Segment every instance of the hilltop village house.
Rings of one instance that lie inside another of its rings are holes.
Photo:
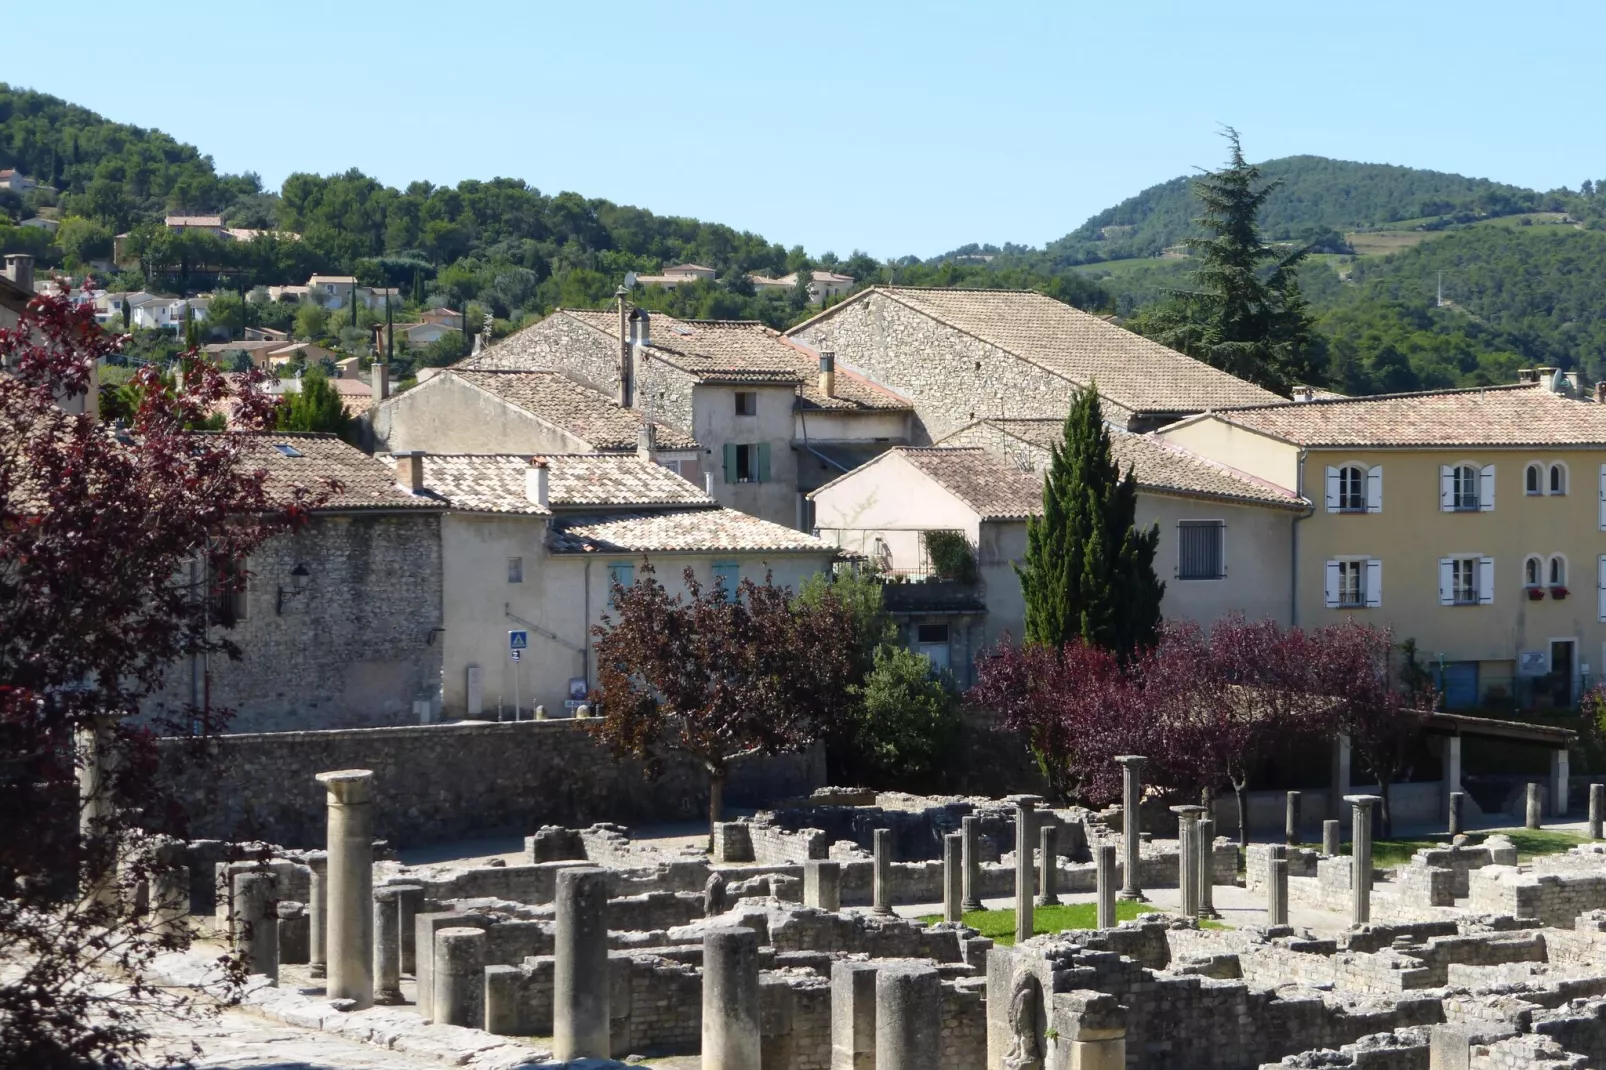
[[[953,434],[939,447],[898,447],[813,493],[820,537],[866,557],[888,581],[883,598],[910,646],[969,686],[976,655],[1008,637],[1018,641],[1024,632],[1024,600],[1014,568],[1025,556],[1027,517],[1041,515],[1043,473],[1052,443],[1060,437],[1060,420],[981,421]],[[1137,524],[1159,524],[1160,539],[1155,568],[1167,584],[1161,610],[1166,617],[1210,623],[1232,613],[1287,622],[1291,615],[1291,532],[1310,504],[1286,489],[1146,436],[1115,432],[1112,443],[1119,466],[1133,472],[1139,486]],[[938,533],[958,533],[971,550],[973,568],[960,575],[939,575],[931,552]]]
[[[445,589],[443,707],[450,716],[513,718],[516,702],[528,711],[541,704],[551,717],[572,713],[595,682],[591,631],[609,611],[612,583],[631,584],[648,561],[671,594],[684,590],[683,574],[689,567],[704,586],[720,581],[732,596],[743,579],[798,588],[805,578],[828,568],[838,550],[815,537],[723,507],[694,484],[649,459],[620,454],[438,455],[410,452],[394,457],[401,484],[428,500],[451,500],[441,531]],[[510,655],[509,632],[525,631],[529,644],[516,662]]]

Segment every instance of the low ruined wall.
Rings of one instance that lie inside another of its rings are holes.
[[[693,818],[707,811],[707,777],[694,763],[671,760],[663,777],[649,781],[636,761],[620,761],[593,742],[582,723],[563,721],[503,723],[473,722],[377,729],[227,735],[209,744],[214,759],[203,768],[170,774],[190,819],[192,837],[260,839],[293,847],[320,847],[324,841],[326,793],[313,779],[318,772],[347,768],[374,769],[374,835],[407,846],[531,830],[547,824],[584,825],[599,821],[648,822]],[[724,792],[729,806],[760,806],[807,793],[824,783],[823,754],[817,747],[799,754],[735,762]],[[158,743],[165,754],[175,757],[191,741],[175,738]]]
[[[1572,928],[1577,917],[1592,910],[1606,908],[1606,876],[1598,871],[1574,874],[1525,872],[1514,866],[1494,865],[1475,871],[1470,876],[1469,908],[1478,912],[1509,914],[1519,918],[1533,918],[1548,926]]]

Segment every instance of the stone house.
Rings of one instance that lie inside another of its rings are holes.
[[[513,718],[516,700],[526,715],[538,703],[554,718],[571,711],[595,682],[591,632],[608,610],[611,582],[633,583],[647,561],[670,592],[683,589],[682,575],[688,567],[705,586],[721,579],[730,591],[744,578],[797,588],[806,577],[829,568],[838,550],[815,537],[723,507],[698,486],[658,464],[636,456],[611,454],[437,455],[414,452],[394,457],[402,481],[427,499],[451,502],[442,527],[445,584],[443,706],[450,716]],[[509,632],[523,631],[529,643],[516,662],[511,657]]]
[[[1278,402],[1279,396],[1071,306],[1034,292],[872,286],[786,332],[789,338],[818,352],[834,352],[839,374],[850,369],[912,401],[916,416],[910,442],[927,445],[982,418],[1063,417],[1076,390],[1096,381],[1107,421],[1126,430],[1146,431],[1207,409]]]
[[[976,655],[1008,636],[1018,641],[1024,631],[1024,600],[1014,567],[1025,555],[1027,517],[1040,515],[1043,477],[1051,435],[1058,435],[1059,422],[1047,420],[978,422],[938,447],[897,447],[813,493],[821,538],[869,559],[886,578],[885,601],[912,647],[968,685]],[[1118,464],[1132,471],[1140,486],[1136,523],[1161,527],[1155,572],[1167,583],[1161,609],[1165,617],[1208,623],[1232,613],[1287,622],[1291,611],[1290,543],[1293,524],[1310,506],[1290,491],[1145,436],[1117,432],[1112,440]],[[970,570],[940,572],[932,553],[938,535],[961,536],[971,558]]]
[[[7,254],[4,259],[4,271],[0,275],[0,328],[16,326],[29,301],[33,298],[33,258],[28,254]]]
[[[712,494],[722,504],[769,521],[808,530],[812,525],[805,493],[893,444],[909,441],[910,401],[859,374],[839,369],[827,354],[817,353],[756,322],[686,321],[627,307],[622,300],[614,311],[563,309],[454,366],[455,370],[552,370],[607,395],[645,420],[686,433],[702,448],[701,472],[713,474]]]
[[[407,724],[430,719],[438,704],[442,658],[442,502],[398,488],[392,467],[327,434],[268,432],[253,437],[245,462],[267,470],[269,491],[286,497],[295,486],[316,490],[332,479],[341,486],[298,532],[273,537],[240,566],[249,574],[243,592],[210,592],[212,618],[242,650],[241,659],[195,658],[170,668],[164,689],[147,701],[145,716],[178,718],[189,703],[236,710],[231,732],[292,731]]]

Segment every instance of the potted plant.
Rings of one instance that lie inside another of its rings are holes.
[[[1535,601],[1542,600],[1545,595],[1545,588],[1538,586],[1528,586],[1526,589],[1529,599]]]
[[[1562,585],[1555,585],[1550,588],[1551,596],[1557,600],[1562,600],[1566,598],[1569,592],[1567,587]]]

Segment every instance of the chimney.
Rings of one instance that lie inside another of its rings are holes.
[[[638,431],[637,456],[642,460],[650,462],[656,461],[656,426],[649,421],[644,423]]]
[[[5,276],[31,296],[34,291],[34,275],[33,258],[30,254],[12,253],[4,255]]]
[[[834,352],[821,352],[819,362],[819,390],[822,395],[829,397],[835,397],[835,377]]]
[[[704,487],[705,495],[710,498],[714,497],[714,473],[710,471],[704,473]]]
[[[412,494],[420,494],[424,487],[424,460],[427,455],[426,451],[417,450],[397,452],[393,455],[396,463],[397,485]]]
[[[373,398],[375,403],[385,400],[389,394],[389,374],[388,365],[382,361],[375,361],[371,366],[371,386]]]
[[[1293,399],[1298,402],[1308,402],[1314,400],[1314,388],[1302,385],[1293,387],[1292,393]]]
[[[636,322],[635,343],[641,347],[651,346],[650,323],[650,316],[647,311],[639,308],[632,314]]]
[[[1527,384],[1537,382],[1537,374],[1534,369],[1528,368],[1520,368],[1517,372],[1517,382],[1520,384]]]
[[[549,464],[545,457],[536,457],[531,459],[526,470],[526,496],[529,501],[542,507],[550,508]]]
[[[627,323],[627,317],[625,299],[629,292],[621,285],[615,292],[618,313],[620,357],[617,371],[618,379],[617,403],[624,408],[631,408],[632,400],[631,380],[632,358],[632,344],[634,340],[634,328]]]

